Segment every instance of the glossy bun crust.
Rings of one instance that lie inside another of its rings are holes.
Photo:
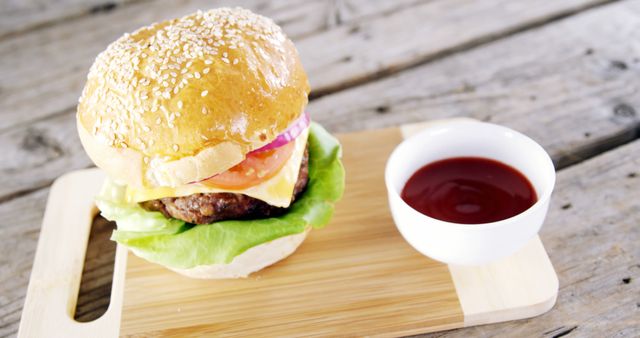
[[[117,181],[136,186],[176,186],[203,179],[224,171],[243,160],[247,152],[267,144],[286,129],[304,111],[309,91],[308,80],[293,44],[273,21],[243,9],[219,8],[144,27],[131,34],[126,34],[113,43],[97,57],[90,71],[78,107],[77,122],[80,138],[91,159]]]

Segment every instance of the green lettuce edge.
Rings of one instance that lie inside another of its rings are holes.
[[[107,180],[96,200],[99,209],[104,217],[117,223],[118,229],[113,232],[111,239],[128,247],[137,255],[149,261],[170,267],[184,269],[202,265],[229,263],[236,257],[252,247],[283,237],[303,232],[307,227],[322,228],[330,221],[334,210],[334,204],[343,196],[345,171],[341,162],[341,147],[338,141],[317,123],[311,122],[309,137],[309,182],[302,196],[292,204],[286,213],[278,217],[254,220],[232,220],[216,222],[204,225],[196,225],[173,219],[168,219],[160,213],[145,210],[137,204],[126,203],[124,197],[125,188]]]

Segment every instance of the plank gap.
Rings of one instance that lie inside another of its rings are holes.
[[[569,153],[560,153],[557,157],[553,158],[553,161],[557,171],[576,165],[627,144],[635,141],[640,138],[640,121],[638,121],[633,125],[629,126],[629,128],[623,130],[613,135],[608,135],[607,137],[596,140],[580,148],[575,149]]]
[[[478,37],[468,42],[448,48],[442,50],[432,54],[428,54],[421,58],[417,58],[413,60],[387,68],[383,68],[376,72],[324,87],[319,90],[312,91],[309,96],[310,101],[344,90],[380,80],[386,77],[410,70],[438,60],[446,58],[456,54],[477,48],[490,43],[522,33],[553,23],[586,11],[595,10],[600,7],[606,6],[624,0],[608,0],[598,3],[589,3],[573,9],[569,9],[555,13],[548,17],[544,17],[509,28],[504,31]]]
[[[31,188],[19,190],[5,195],[4,196],[0,195],[0,204],[25,196],[50,187],[53,181],[54,180],[48,180],[42,184],[39,185]]]
[[[105,1],[93,4],[86,4],[84,8],[70,8],[68,13],[61,15],[52,17],[50,20],[46,20],[29,24],[14,30],[0,31],[0,41],[31,32],[39,30],[46,29],[61,23],[67,23],[70,21],[80,19],[89,15],[98,15],[120,9],[127,6],[138,3],[150,2],[152,0],[129,0],[125,1],[119,0],[114,1]],[[41,9],[32,9],[32,11],[44,11]]]

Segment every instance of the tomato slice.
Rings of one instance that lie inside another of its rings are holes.
[[[241,189],[256,185],[267,180],[276,175],[285,164],[291,156],[295,147],[295,142],[294,141],[277,148],[248,154],[245,160],[228,170],[203,181],[199,183],[209,186],[226,189]]]

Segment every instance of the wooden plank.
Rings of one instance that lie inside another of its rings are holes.
[[[608,1],[583,1],[579,0],[559,1],[529,0],[523,1],[495,0],[491,1],[451,0],[434,2],[400,11],[388,16],[381,17],[340,28],[299,41],[298,46],[304,63],[309,73],[314,94],[321,95],[378,77],[437,57],[454,51],[458,51],[480,43],[495,39],[593,5],[604,3]],[[317,48],[317,46],[331,46],[331,48]]]
[[[0,3],[0,39],[7,36],[46,26],[87,14],[94,13],[107,12],[113,10],[118,6],[126,3],[141,0],[64,0],[55,2],[37,1],[7,1]]]
[[[46,201],[49,190],[48,188],[0,204],[0,216],[2,220],[0,224],[0,237],[3,243],[0,247],[0,295],[0,337],[14,336],[17,331],[33,261]]]
[[[323,0],[297,0],[293,1],[245,0],[240,2],[232,0],[219,0],[215,2],[208,0],[180,1],[160,0],[129,5],[107,13],[99,13],[56,25],[46,29],[31,32],[0,41],[0,74],[0,110],[4,118],[0,120],[0,129],[58,114],[68,113],[74,109],[89,68],[97,54],[106,48],[108,44],[123,34],[153,22],[176,17],[202,9],[225,6],[243,6],[270,17],[280,24],[289,36],[296,38],[355,20],[392,12],[428,0],[375,1],[357,0],[349,2],[349,6],[338,6]]]
[[[43,221],[30,279],[18,336],[23,337],[65,336],[76,337],[113,337],[118,335],[119,327],[112,324],[120,321],[124,284],[124,275],[126,266],[127,248],[118,245],[113,277],[113,285],[110,309],[99,319],[81,324],[74,320],[74,315],[89,235],[91,231],[91,224],[96,212],[94,199],[74,198],[70,196],[85,196],[92,190],[91,194],[95,196],[95,190],[89,188],[88,180],[97,177],[88,171],[64,175],[52,185]],[[102,180],[104,174],[97,172]]]
[[[343,146],[343,162],[348,173],[344,197],[338,205],[330,226],[320,231],[313,231],[296,254],[273,267],[251,275],[249,279],[217,281],[190,280],[129,254],[124,293],[121,335],[172,335],[207,334],[237,336],[272,336],[378,335],[393,336],[528,317],[545,312],[554,304],[557,293],[558,280],[538,236],[516,254],[483,267],[459,267],[448,269],[444,264],[427,259],[409,246],[396,230],[388,210],[383,178],[386,157],[401,140],[401,131],[397,128],[337,135]],[[93,213],[93,199],[104,179],[104,173],[97,168],[68,173],[54,183],[44,219],[20,330],[26,338],[44,330],[55,336],[85,336],[99,325],[103,334],[120,326],[119,318],[112,315],[123,305],[114,301],[107,314],[96,323],[76,324],[63,317],[65,309],[60,303],[77,285],[89,227],[88,219]],[[58,271],[69,270],[65,275],[73,278],[54,278],[47,270],[53,267]],[[68,242],[67,246],[52,251],[45,248],[60,241],[62,235]],[[124,275],[114,276],[114,289],[123,284]],[[59,323],[55,328],[48,325],[55,317]],[[115,262],[121,266],[125,258],[123,254]],[[212,308],[224,308],[229,311],[211,311]],[[113,295],[121,300],[122,292]]]
[[[46,195],[47,190],[41,190],[12,200],[0,205],[0,213],[3,219],[12,221],[1,223],[7,227],[16,227],[12,230],[2,230],[1,237],[6,240],[1,252],[3,259],[0,266],[3,275],[0,300],[2,301],[2,315],[7,315],[0,320],[0,335],[10,335],[17,329],[15,306],[21,307],[22,301],[19,295],[24,294],[24,289],[33,257],[33,252],[42,214],[42,209],[44,205],[44,195]],[[609,32],[608,38],[620,45],[635,46],[628,41],[634,41],[633,36],[637,30],[635,14],[637,11],[637,6],[624,7],[623,10],[616,12],[618,16],[605,15],[602,22],[592,22],[591,26],[573,26],[572,31],[560,30],[558,34],[572,35],[577,33],[579,29],[589,30],[593,36],[592,44],[583,43],[578,46],[584,46],[589,45],[590,49],[585,49],[583,53],[594,55],[592,60],[582,65],[583,69],[587,73],[579,74],[574,74],[575,78],[567,82],[564,87],[560,87],[564,94],[570,93],[573,87],[571,84],[577,81],[596,81],[589,77],[596,75],[607,78],[619,79],[620,74],[614,72],[619,69],[621,74],[627,72],[634,73],[637,69],[637,64],[627,55],[637,55],[637,49],[631,54],[628,53],[608,52],[613,47],[601,40],[600,34],[596,34],[600,29]],[[391,116],[398,112],[399,108],[390,110],[382,106],[364,104],[373,101],[366,101],[358,102],[353,96],[354,102],[350,107],[354,109],[353,105],[359,105],[363,109],[367,107],[372,110],[380,111],[382,114],[358,115],[352,115],[351,120],[347,119],[330,116],[323,118],[321,112],[315,112],[314,115],[317,119],[324,119],[324,123],[332,123],[331,127],[335,130],[345,130],[348,128],[341,125],[348,124],[352,130],[361,128],[367,125],[371,126],[396,124],[408,121],[414,121],[432,116],[438,116],[437,112],[427,115],[422,113],[414,108],[413,113],[398,117],[395,122]],[[570,286],[569,291],[565,291],[569,294],[562,296],[560,302],[569,302],[566,311],[579,311],[584,304],[584,297],[589,297],[589,293],[606,283],[612,283],[608,278],[607,273],[613,272],[605,269],[602,273],[592,263],[589,269],[595,269],[597,274],[592,278],[588,278],[589,273],[588,269],[583,270],[578,266],[574,266],[572,271],[562,271],[560,277],[562,283],[564,274],[580,274],[573,277],[574,284]],[[593,101],[589,97],[597,95],[603,95],[601,91],[596,90],[583,93],[586,99],[585,105],[593,105],[592,111],[603,115],[605,119],[608,118],[621,125],[631,127],[622,129],[622,133],[634,133],[635,124],[637,120],[633,113],[637,101],[627,101],[628,96],[622,95],[617,97],[612,95],[610,100],[625,103],[631,102],[627,105],[618,106],[617,114],[610,115],[616,106],[606,102],[604,106],[600,107]],[[619,311],[628,311],[628,313],[610,313],[610,318],[606,321],[601,317],[592,317],[590,326],[599,324],[604,327],[608,327],[609,320],[614,320],[619,317],[623,322],[620,326],[626,323],[628,327],[633,328],[632,324],[637,324],[630,320],[634,318],[625,317],[625,315],[633,315],[635,312],[626,305],[621,307]],[[70,122],[56,122],[50,129],[44,129],[47,135],[52,131],[56,136],[52,137],[57,143],[59,139],[70,138],[74,138],[75,133],[70,126]],[[571,319],[569,319],[561,323],[553,321],[553,323],[559,325],[554,327],[545,327],[544,320],[536,321],[527,321],[525,325],[537,325],[541,333],[543,328],[550,332],[546,334],[551,336],[569,329],[573,327]],[[544,138],[547,141],[541,140],[545,145],[553,141],[552,137],[558,137],[563,135],[567,132],[571,132],[577,127],[583,127],[593,123],[588,117],[585,123],[576,126],[576,122],[563,124],[565,128],[555,127],[556,132]],[[498,104],[505,97],[497,94],[493,99],[486,97],[483,99],[479,97],[466,96],[467,100],[482,100],[486,101],[485,109],[491,108],[491,112],[495,110],[490,107],[499,107],[501,112],[506,106]],[[536,111],[540,114],[546,113],[543,108],[547,105],[551,106],[557,103],[562,97],[553,95],[546,99],[540,96],[536,96],[535,101],[539,106]],[[637,216],[637,206],[627,207],[603,203],[600,199],[588,205],[588,208],[596,209],[603,208],[617,208],[620,210],[628,210],[632,209]],[[552,120],[548,120],[543,116],[535,119],[529,123],[528,129],[515,127],[528,133],[537,129],[542,130],[544,124],[550,124]],[[582,190],[575,192],[584,196],[590,196],[599,192],[618,188],[615,184],[619,184],[619,181],[615,181],[612,185],[599,185],[597,190]],[[533,68],[530,73],[522,73],[516,78],[500,78],[501,81],[505,82],[505,86],[513,84],[531,77],[536,77]],[[582,228],[590,224],[602,224],[599,226],[604,226],[610,221],[606,218],[592,217],[596,211],[595,210],[591,213],[586,213],[591,218],[587,221],[581,221]],[[504,331],[498,331],[510,334],[519,332],[519,328],[509,325],[503,326],[492,326],[489,328],[481,328],[471,332],[489,335],[489,331],[483,331],[495,327],[505,327]],[[13,154],[17,154],[20,152],[12,148],[14,146],[4,147],[9,137],[4,137],[2,145],[4,151],[10,154],[9,161],[3,161],[3,164],[13,160]],[[44,146],[36,147],[39,151],[48,152],[47,141],[38,137],[32,137],[37,142],[29,144],[44,144]],[[528,41],[539,43],[539,46],[545,46],[544,50],[553,55],[563,55],[545,48],[547,41],[534,39]],[[615,240],[610,234],[597,238],[597,243],[609,243]],[[603,91],[610,91],[621,90],[617,86],[613,85],[609,82],[603,84]],[[4,171],[8,166],[4,166],[2,177],[14,174],[21,169],[15,166],[9,171]],[[606,284],[611,287],[610,292],[623,292],[627,289],[621,288],[624,282],[620,282],[620,286]],[[574,147],[570,144],[559,145],[557,149],[573,152]],[[22,128],[10,135],[17,137],[24,137],[27,128]],[[448,77],[450,81],[462,73],[452,72],[454,73],[441,74],[442,77]],[[87,163],[69,161],[72,165],[66,170],[71,170],[71,167],[81,167]],[[614,218],[614,224],[610,225],[613,231],[619,228],[618,223],[620,219]],[[581,229],[575,233],[563,234],[570,236],[574,236],[583,235],[579,232],[589,231],[586,229]],[[527,125],[527,116],[519,116],[521,122],[517,125]],[[460,86],[454,89],[458,89],[464,95],[465,89],[464,82],[459,82]],[[561,252],[567,255],[567,261],[573,257],[578,257],[566,250]],[[451,97],[447,97],[439,104],[445,104],[447,99],[451,102],[451,99],[457,97],[453,93]],[[465,110],[460,114],[465,114],[482,117],[486,116],[475,115],[469,110]],[[529,107],[523,97],[522,99],[514,102]],[[629,329],[621,332],[633,337],[634,332]],[[536,64],[538,60],[534,60],[526,64],[528,68]],[[628,88],[636,85],[632,78],[627,84]],[[28,174],[15,179],[30,180]],[[584,110],[566,112],[573,114],[584,113]],[[575,240],[571,243],[580,247],[582,242]],[[557,72],[559,68],[548,68],[549,72]],[[493,54],[493,59],[497,59],[503,56],[498,54]],[[558,158],[562,152],[554,151],[554,156]],[[508,119],[500,118],[501,123],[509,123]],[[13,264],[19,264],[16,262],[24,262],[25,265],[18,267]],[[631,191],[637,191],[638,185],[633,185]],[[571,64],[558,65],[563,67],[574,66],[572,62]],[[637,219],[629,218],[630,222],[638,223]],[[0,95],[4,100],[5,96],[0,87]],[[368,96],[367,100],[374,100],[376,96]],[[323,106],[329,111],[333,111],[333,107]],[[386,117],[384,113],[390,111],[394,113]],[[36,156],[31,156],[33,163],[37,162]],[[590,306],[582,310],[588,312],[592,310]],[[564,222],[557,222],[558,227],[564,226]],[[38,127],[43,129],[47,123],[42,123]],[[461,331],[453,334],[460,335],[468,331]],[[464,59],[458,59],[459,64],[464,64]],[[590,174],[604,175],[603,171]],[[569,208],[572,210],[579,213],[581,209]],[[628,26],[619,22],[630,21]],[[564,50],[570,50],[571,46],[564,46]],[[434,87],[431,91],[438,92],[438,87]],[[6,110],[1,110],[4,118],[6,115]],[[21,143],[17,141],[9,144],[19,145]],[[638,279],[636,278],[629,282],[634,284]],[[60,172],[55,172],[51,177],[57,176]],[[586,281],[580,282],[580,278],[587,278]],[[594,245],[594,240],[588,243],[588,245]],[[523,322],[518,322],[513,325],[522,325]],[[545,88],[545,83],[542,83],[538,85]],[[633,201],[625,200],[624,203],[632,203]],[[423,81],[433,81],[424,77]],[[550,235],[544,238],[546,244],[547,241]],[[485,96],[492,93],[484,91]],[[579,219],[579,216],[575,216],[572,220]],[[484,64],[478,64],[478,67],[484,67]],[[58,128],[66,124],[67,128]],[[409,106],[404,106],[403,109],[409,109]],[[629,9],[629,13],[624,12],[625,9]],[[620,269],[620,271],[613,271],[618,273],[625,270]],[[611,26],[612,21],[618,22]],[[593,138],[594,129],[590,135]],[[587,142],[584,147],[590,147]],[[598,208],[593,208],[593,205],[598,205]],[[574,292],[574,296],[568,295],[572,292]],[[624,64],[617,62],[610,61],[622,61]],[[598,30],[591,29],[598,26]],[[493,48],[495,44],[486,48]],[[47,172],[43,168],[40,172]],[[41,198],[34,198],[35,194]],[[609,215],[618,211],[611,211]],[[583,204],[582,208],[588,210]],[[454,104],[449,109],[453,110]],[[483,46],[480,50],[486,50]],[[570,318],[568,315],[562,318]],[[637,151],[634,156],[638,157]],[[611,67],[604,67],[607,65],[611,65]],[[551,258],[555,261],[553,254]],[[483,106],[476,106],[477,109]],[[509,124],[513,127],[516,124]],[[17,48],[17,44],[12,47]],[[500,82],[496,82],[497,87]],[[350,104],[346,101],[342,103]],[[19,307],[17,311],[19,317]],[[39,163],[41,166],[46,164]],[[592,35],[587,37],[591,39]],[[522,48],[520,45],[516,48]],[[500,74],[501,70],[496,72]],[[410,87],[404,87],[405,90]],[[382,119],[377,122],[376,119]],[[583,283],[592,283],[587,285]],[[446,82],[442,79],[442,83]],[[634,237],[636,241],[638,237]],[[619,299],[615,297],[611,299]],[[366,120],[369,122],[362,122]],[[3,68],[2,72],[5,73]]]
[[[640,98],[637,94],[640,89],[640,63],[637,57],[640,45],[628,42],[638,38],[637,34],[640,30],[640,1],[626,1],[582,13],[541,28],[520,34],[404,72],[380,81],[347,90],[312,101],[308,109],[315,119],[335,130],[367,129],[437,118],[464,116],[503,124],[524,132],[538,141],[552,154],[556,164],[561,167],[579,161],[603,150],[635,138],[640,122]]]
[[[554,309],[539,318],[460,330],[434,336],[443,337],[508,336],[523,337],[542,336],[551,337],[570,332],[575,336],[605,337],[636,337],[640,336],[640,263],[640,173],[640,141],[636,141],[560,172],[546,224],[542,227],[541,236],[561,282],[559,296]]]
[[[328,21],[341,21],[350,16],[326,9],[328,2],[298,0],[294,3],[247,0],[239,4],[274,18],[297,43],[303,62],[307,68],[314,93],[324,93],[359,82],[466,47],[499,37],[587,7],[603,3],[610,0],[575,0],[557,1],[535,0],[516,2],[505,0],[478,1],[470,0],[434,0],[410,7],[413,2],[398,2],[398,7],[383,6],[380,15],[372,15],[373,9],[359,11],[368,19],[359,20],[358,9],[351,18],[358,23],[343,25],[308,36],[312,32],[325,27]],[[79,19],[44,30],[0,41],[0,57],[3,61],[0,70],[0,110],[6,117],[0,121],[0,129],[74,109],[88,69],[95,56],[121,34],[151,22],[181,15],[199,8],[211,7],[210,1],[201,0],[187,3],[161,2],[135,4],[103,15]],[[368,3],[362,0],[353,5]],[[230,3],[226,0],[216,4]]]
[[[636,141],[560,172],[548,219],[542,230],[542,237],[559,276],[561,287],[558,302],[553,310],[541,318],[447,332],[444,336],[462,337],[475,336],[552,336],[577,326],[577,332],[599,336],[638,336],[637,301],[636,295],[640,294],[640,251],[637,245],[640,240],[640,232],[637,226],[640,222],[640,198],[636,197],[640,189],[640,141]],[[37,237],[44,204],[49,189],[44,189],[0,205],[0,214],[3,219],[12,219],[10,223],[5,222],[0,230],[0,237],[6,240],[0,250],[2,258],[2,275],[7,277],[0,285],[0,307],[3,316],[0,320],[0,335],[12,335],[16,330]]]
[[[0,162],[0,185],[7,183],[6,187],[0,187],[0,201],[8,199],[16,193],[45,187],[51,184],[53,176],[57,177],[74,168],[83,168],[92,165],[77,137],[75,123],[75,115],[68,114],[54,117],[45,121],[40,121],[21,128],[16,128],[0,134],[0,144],[8,160]],[[24,175],[30,173],[29,177]]]
[[[629,59],[634,52],[635,45],[627,43],[640,28],[639,1],[627,1],[572,17],[542,29],[530,32],[415,69],[382,81],[321,98],[312,102],[308,108],[314,118],[334,131],[355,130],[451,116],[469,116],[505,124],[532,136],[550,151],[557,164],[564,165],[610,142],[618,143],[635,137],[639,119],[633,107],[640,105],[640,98],[635,93],[639,87],[638,64]],[[0,164],[0,200],[18,192],[46,186],[56,177],[67,171],[91,165],[77,139],[73,114],[63,114],[22,127],[0,132],[0,144],[10,160]],[[625,69],[620,69],[613,61],[625,62]],[[596,33],[589,29],[594,26],[602,27]],[[544,50],[536,47],[544,43]],[[593,53],[586,53],[592,47]]]
[[[422,332],[462,325],[463,321],[454,286],[446,266],[426,259],[411,248],[402,238],[393,225],[387,210],[384,185],[371,182],[382,182],[385,159],[401,138],[399,129],[374,131],[378,146],[362,151],[361,144],[367,141],[357,133],[339,136],[343,147],[343,161],[346,171],[352,174],[346,178],[345,195],[338,205],[331,224],[319,231],[312,231],[296,253],[273,267],[261,271],[244,280],[225,280],[219,281],[186,279],[160,266],[150,264],[132,255],[127,268],[121,334],[128,336],[185,336],[192,335],[241,337],[284,336],[316,336],[393,334],[399,332]],[[85,186],[95,189],[95,181]],[[227,311],[210,311],[221,307]]]
[[[0,203],[0,216],[6,221],[0,222],[0,236],[3,240],[0,250],[0,285],[0,337],[12,337],[17,332],[34,258],[35,250],[39,237],[45,205],[49,194],[49,188],[44,188],[4,203]],[[87,253],[76,314],[76,318],[81,321],[93,320],[106,311],[109,300],[113,270],[114,254],[114,243],[107,240],[110,236],[112,227],[102,222],[98,222],[98,227],[94,226],[91,236],[97,235],[100,237]],[[87,266],[92,268],[87,271]]]

